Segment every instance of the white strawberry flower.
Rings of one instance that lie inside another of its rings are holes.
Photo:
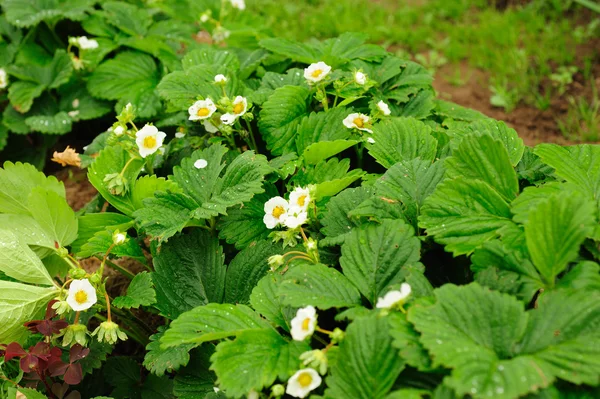
[[[7,87],[8,85],[8,76],[5,70],[1,68],[0,69],[0,89],[3,89]]]
[[[218,127],[213,124],[210,120],[204,120],[203,123],[203,125],[207,132],[211,133],[215,133],[219,131]]]
[[[301,212],[302,211],[306,211],[311,200],[310,194],[307,188],[298,187],[290,193],[290,210],[295,211]]]
[[[359,113],[352,113],[347,116],[343,121],[344,126],[350,129],[354,128],[371,133],[373,131],[364,126],[369,126],[370,119],[367,115]]]
[[[233,114],[237,117],[239,117],[245,114],[248,106],[246,97],[238,96],[234,99],[233,104]]]
[[[309,395],[310,392],[320,386],[322,382],[321,376],[312,368],[298,370],[288,381],[286,391],[288,395],[298,398],[304,398]]]
[[[277,196],[267,201],[264,206],[265,215],[263,221],[268,229],[272,229],[278,225],[283,224],[286,220],[288,216],[288,212],[289,204],[284,198]]]
[[[184,138],[186,134],[182,132],[176,132],[175,134],[175,138],[180,139]]]
[[[166,136],[164,132],[159,131],[155,126],[146,124],[145,126],[136,133],[136,143],[139,149],[139,152],[142,158],[145,158],[149,155],[153,154],[158,151],[160,147],[161,147]]]
[[[367,81],[367,75],[362,72],[358,71],[356,73],[355,71],[354,78],[355,82],[360,85],[365,85]]]
[[[308,212],[297,209],[290,209],[284,222],[285,226],[292,229],[296,228],[302,225],[307,222],[308,218]]]
[[[308,306],[303,308],[298,309],[295,317],[291,321],[291,334],[293,339],[297,341],[302,341],[313,334],[317,325],[317,318],[316,309],[312,306]]]
[[[207,119],[211,117],[217,109],[216,106],[210,98],[206,98],[208,99],[196,101],[193,105],[189,107],[188,111],[189,115],[189,120],[195,121]]]
[[[99,46],[97,41],[93,39],[89,39],[85,36],[82,36],[77,38],[77,43],[79,47],[83,50],[95,49]]]
[[[83,311],[88,309],[94,305],[97,301],[96,291],[87,278],[80,280],[73,280],[70,285],[68,295],[66,301],[74,311]]]
[[[217,83],[224,83],[228,80],[226,76],[222,74],[217,74],[216,76],[215,74],[214,81]]]
[[[230,0],[232,6],[240,10],[245,10],[246,6],[245,4],[245,0]]]
[[[206,167],[208,164],[208,162],[204,159],[199,159],[194,162],[194,167],[198,169],[202,169]]]
[[[404,304],[410,295],[411,293],[411,286],[407,283],[402,283],[400,290],[394,290],[387,293],[384,297],[380,297],[377,302],[376,307],[377,308],[389,309],[395,306]]]
[[[391,113],[388,103],[387,105],[384,101],[380,100],[377,104],[377,106],[381,113],[386,116],[389,116]]]
[[[316,83],[324,79],[331,71],[331,67],[324,62],[320,61],[312,64],[308,67],[304,69],[304,75],[305,79],[312,83]]]
[[[236,115],[235,115],[231,113],[226,113],[222,115],[221,115],[220,119],[223,124],[228,125],[233,125],[237,119]]]

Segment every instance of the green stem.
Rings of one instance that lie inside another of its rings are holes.
[[[152,156],[151,156],[146,159],[146,168],[149,174],[150,175],[154,175],[154,169],[152,164],[153,162],[154,157]]]
[[[363,165],[363,159],[364,143],[361,142],[356,148],[357,159],[358,167],[362,169]]]
[[[245,121],[248,128],[250,140],[251,140],[251,143],[248,143],[255,152],[256,153],[258,154],[259,153],[257,144],[255,139],[253,130],[250,122],[246,120],[247,121]]]
[[[124,268],[111,261],[107,259],[106,260],[106,264],[107,264],[112,268],[117,271],[121,273],[122,275],[131,280],[135,277],[135,275]]]
[[[322,101],[321,101],[325,111],[327,111],[329,108],[328,103],[327,94],[324,88],[320,88],[319,90],[322,90],[323,96],[323,97]]]

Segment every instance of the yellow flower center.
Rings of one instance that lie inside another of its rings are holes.
[[[301,195],[298,199],[297,201],[298,205],[303,207],[305,205],[306,197],[308,196],[304,195]]]
[[[199,108],[197,112],[197,116],[202,117],[208,116],[210,114],[210,110],[207,108]]]
[[[151,149],[155,147],[157,143],[157,141],[155,137],[153,136],[148,136],[144,138],[143,142],[143,146],[146,148]]]
[[[312,382],[313,379],[310,373],[306,372],[302,373],[298,376],[298,383],[299,383],[301,387],[305,388],[309,386]]]
[[[241,114],[244,110],[244,106],[243,102],[238,102],[240,103],[235,104],[233,110],[234,114],[239,115],[237,114]]]
[[[309,328],[311,319],[309,318],[305,318],[302,323],[302,329],[304,330],[308,330]]]
[[[313,78],[317,78],[320,77],[323,72],[321,69],[317,69],[313,71],[311,75]]]
[[[364,123],[363,119],[359,117],[354,119],[353,122],[358,128],[362,128],[364,127]]]
[[[76,292],[75,297],[75,301],[80,304],[83,304],[87,302],[88,297],[87,293],[83,290],[80,290]]]
[[[281,206],[277,206],[273,209],[272,214],[272,216],[278,219],[279,217],[285,213],[285,209]]]

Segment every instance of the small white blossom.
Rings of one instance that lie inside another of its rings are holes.
[[[322,80],[329,74],[331,70],[330,66],[321,61],[312,64],[308,67],[304,69],[304,75],[305,79],[312,83],[316,83]]]
[[[302,369],[295,373],[288,381],[286,392],[289,395],[298,398],[304,398],[309,395],[310,392],[320,386],[322,379],[320,375],[313,368],[305,368],[307,369]]]
[[[296,228],[306,223],[308,219],[308,215],[306,211],[294,210],[290,210],[287,217],[284,223],[286,227],[291,228]]]
[[[368,143],[373,144],[375,143],[375,141],[372,137],[368,137],[367,140]]]
[[[391,308],[396,305],[402,305],[407,299],[411,293],[411,286],[407,283],[402,283],[400,291],[396,290],[388,292],[385,296],[378,299],[376,306],[378,308],[382,308],[387,309]]]
[[[70,307],[75,311],[83,311],[88,309],[94,305],[97,301],[96,291],[87,279],[82,279],[80,280],[73,280],[70,285],[67,300],[66,300]]]
[[[72,110],[74,111],[69,111],[68,114],[69,117],[74,118],[78,115],[79,115],[80,111],[78,110]]]
[[[72,102],[72,107],[74,108],[78,108],[80,104],[80,100],[76,98]]]
[[[245,0],[230,0],[232,6],[240,10],[245,10],[246,6],[245,4]]]
[[[295,317],[291,321],[291,334],[293,339],[297,341],[302,341],[313,334],[317,325],[317,318],[316,309],[312,306],[308,306],[303,308],[298,309]]]
[[[127,239],[126,234],[122,233],[117,230],[116,230],[114,234],[113,235],[113,244],[116,245],[120,245],[124,243]]]
[[[8,76],[5,70],[1,68],[0,69],[0,89],[3,89],[7,87],[8,85]]]
[[[347,116],[343,121],[344,126],[350,129],[354,128],[371,133],[373,131],[364,126],[368,126],[370,119],[368,116],[360,113],[352,113]]]
[[[86,36],[82,36],[77,38],[77,43],[79,47],[83,50],[95,49],[98,48],[98,43],[97,41],[93,39],[88,39]]]
[[[356,73],[355,71],[354,78],[355,82],[360,85],[365,85],[365,84],[367,81],[367,76],[363,72],[357,71]]]
[[[184,138],[186,134],[182,132],[176,132],[175,134],[175,138],[180,139]]]
[[[228,80],[226,76],[222,74],[217,74],[216,76],[215,74],[214,81],[217,83],[224,83]]]
[[[210,15],[207,13],[203,13],[200,18],[200,21],[203,23],[205,23],[209,21],[210,19]]]
[[[287,201],[283,198],[278,196],[270,199],[265,203],[264,207],[265,215],[263,221],[268,229],[272,229],[278,225],[283,224],[286,220],[288,216],[288,211],[289,205]]]
[[[308,189],[306,188],[297,187],[294,191],[291,192],[290,197],[290,210],[295,211],[306,211],[311,200],[310,194]]]
[[[119,125],[113,129],[113,133],[118,136],[122,135],[125,131],[124,127]]]
[[[236,115],[235,115],[231,113],[226,113],[222,115],[221,115],[220,119],[223,124],[228,125],[233,125],[237,119]]]
[[[211,99],[207,98],[208,99],[196,101],[193,105],[189,107],[188,111],[189,115],[189,120],[195,121],[207,119],[211,117],[217,109],[215,105]]]
[[[378,109],[382,112],[383,115],[388,116],[392,113],[391,112],[388,103],[387,105],[384,101],[380,100],[377,104]]]
[[[247,106],[247,101],[246,97],[238,96],[234,99],[233,104],[233,114],[237,117],[239,117],[245,114],[247,110],[248,104]]]
[[[139,149],[139,152],[142,158],[146,158],[147,156],[155,153],[161,147],[166,136],[165,132],[160,132],[155,126],[146,124],[145,126],[136,133],[136,143]]]
[[[218,127],[214,125],[211,121],[207,120],[203,120],[203,125],[207,132],[211,133],[215,133],[219,131]]]
[[[204,159],[199,159],[194,162],[194,167],[198,169],[202,169],[206,167],[208,164],[208,162]]]

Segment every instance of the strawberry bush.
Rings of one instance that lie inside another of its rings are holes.
[[[600,148],[595,145],[527,147],[514,130],[479,113],[436,98],[427,69],[365,42],[366,37],[350,33],[321,42],[302,43],[263,37],[252,52],[226,47],[192,48],[165,69],[151,71],[154,57],[126,49],[100,65],[86,82],[88,90],[115,101],[118,114],[82,154],[71,153],[100,194],[78,213],[67,205],[63,184],[27,164],[6,162],[0,174],[0,391],[8,398],[386,398],[594,398],[600,394],[600,228]],[[119,21],[135,33],[119,40],[142,41],[136,29],[150,29],[145,18]],[[131,71],[146,73],[149,79],[122,80]],[[114,281],[127,281],[121,290]]]

